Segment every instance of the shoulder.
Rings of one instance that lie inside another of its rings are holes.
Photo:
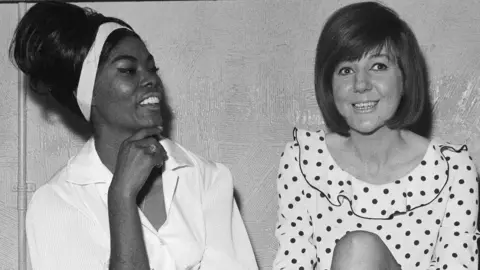
[[[446,163],[446,175],[450,180],[450,184],[457,187],[462,187],[462,189],[469,188],[478,189],[478,172],[471,156],[467,144],[455,144],[447,142],[438,137],[433,140],[433,147],[435,147],[440,154],[440,162]]]
[[[433,147],[439,148],[439,150],[445,158],[448,163],[453,167],[455,165],[462,164],[469,165],[469,166],[473,165],[473,160],[470,154],[469,147],[465,144],[451,143],[439,137],[437,137],[432,140]]]
[[[28,209],[27,211],[28,215],[35,214],[37,210],[48,211],[53,208],[62,204],[63,200],[59,197],[57,192],[52,186],[52,179],[50,181],[38,188],[34,193],[29,203]]]
[[[478,209],[479,178],[477,169],[470,154],[467,144],[454,144],[442,141],[441,139],[437,139],[441,154],[446,164],[446,173],[448,180],[448,192],[453,195],[449,196],[456,199],[450,200],[455,207],[460,207],[464,204],[474,208],[472,211],[476,213]]]
[[[293,131],[293,140],[286,143],[284,150],[281,155],[279,167],[279,177],[286,174],[291,175],[295,174],[298,179],[301,176],[318,175],[324,168],[329,155],[326,143],[326,133],[322,130],[312,131],[294,128]]]
[[[68,221],[68,215],[79,217],[79,215],[87,216],[83,208],[84,206],[81,196],[84,186],[82,186],[70,183],[68,180],[72,178],[72,173],[68,170],[72,167],[68,164],[55,173],[53,177],[47,182],[38,188],[34,193],[28,205],[27,214],[27,219],[35,225],[39,222],[48,223],[60,220]],[[76,178],[82,178],[82,175],[77,174]]]
[[[446,170],[447,175],[455,177],[453,176],[460,174],[471,173],[476,175],[476,169],[469,151],[466,144],[457,144],[451,143],[439,137],[435,137],[430,140],[413,133],[409,133],[406,137],[408,140],[408,148],[411,149],[411,152],[415,152],[418,156],[422,155],[422,165],[426,164],[433,164],[433,167],[429,167],[430,171]]]
[[[281,155],[278,167],[278,173],[276,178],[277,192],[281,200],[286,202],[296,198],[300,193],[308,198],[312,195],[306,191],[312,188],[308,179],[314,178],[320,174],[323,174],[324,165],[319,166],[325,158],[324,155],[325,147],[325,134],[323,130],[315,131],[293,128],[293,140],[286,143],[285,148]],[[314,183],[320,182],[315,180]]]
[[[326,143],[326,136],[330,135],[327,135],[324,130],[311,131],[309,130],[294,128],[293,131],[293,136],[292,140],[287,142],[283,151],[282,156],[285,154],[299,154],[299,151],[304,150],[308,151],[310,150],[319,152],[323,152],[323,148],[325,147]]]
[[[322,130],[312,131],[294,128],[293,131],[293,140],[286,143],[285,147],[281,155],[279,167],[287,169],[287,168],[292,168],[289,170],[297,171],[302,170],[302,173],[308,174],[308,170],[304,170],[304,166],[309,165],[314,159],[317,163],[324,159],[328,151],[326,145],[326,133]]]
[[[65,166],[58,171],[45,183],[38,188],[34,193],[29,203],[29,209],[47,207],[51,208],[60,205],[62,205],[65,200],[64,196],[62,196],[62,191],[65,191],[67,188],[67,182],[66,182],[68,166]]]
[[[440,159],[445,161],[449,164],[458,163],[471,163],[472,161],[468,148],[466,144],[457,144],[451,143],[447,141],[440,137],[435,137],[430,140],[426,138],[409,131],[404,131],[402,134],[407,143],[407,148],[419,155],[426,153],[426,158],[435,159]],[[430,149],[434,151],[435,155],[428,155]]]
[[[445,142],[440,142],[439,145],[441,153],[444,155],[446,160],[449,165],[449,167],[455,171],[466,172],[466,173],[470,172],[476,174],[477,174],[477,169],[475,166],[469,150],[467,144],[453,144]]]
[[[38,227],[43,225],[52,223],[52,222],[61,220],[68,221],[68,214],[76,215],[77,212],[72,204],[75,195],[72,191],[68,189],[66,182],[59,179],[59,175],[55,175],[50,181],[43,185],[35,191],[28,205],[27,214],[26,216],[27,224]]]

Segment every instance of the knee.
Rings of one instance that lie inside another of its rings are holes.
[[[347,269],[391,269],[383,267],[390,264],[391,260],[393,264],[394,259],[392,258],[388,249],[379,236],[373,233],[364,231],[353,231],[344,235],[337,243],[333,253],[332,264],[332,270],[342,269],[340,270]]]
[[[377,248],[383,248],[384,244],[382,240],[381,240],[379,236],[373,233],[365,231],[352,231],[354,232],[349,232],[344,235],[337,243],[335,249],[347,252],[362,250],[371,250]]]

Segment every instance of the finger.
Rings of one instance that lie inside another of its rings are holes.
[[[137,147],[146,148],[153,144],[154,145],[158,147],[162,147],[159,142],[155,137],[151,136],[140,140],[135,141],[135,144]]]
[[[156,140],[163,139],[163,137],[161,133],[163,132],[163,129],[159,127],[150,127],[152,128],[147,128],[141,129],[129,138],[128,137],[127,141],[136,141],[144,139],[148,137],[155,136],[160,139]]]
[[[144,150],[146,154],[152,155],[156,155],[156,154],[165,152],[162,145],[155,139],[152,137],[148,137],[148,138],[141,140],[135,142],[135,146]]]
[[[163,140],[165,138],[162,133],[163,133],[163,127],[161,126],[156,127],[161,130],[161,133],[152,135],[152,137],[153,137],[158,141]]]
[[[158,154],[156,153],[160,151],[161,147],[158,146],[154,144],[151,144],[151,145],[144,147],[143,148],[144,152],[147,154],[152,156],[156,156]]]
[[[151,139],[147,139],[149,140],[145,140],[142,142],[148,142],[148,144],[144,145],[145,148],[148,153],[153,155],[155,160],[156,160],[157,164],[163,165],[164,160],[166,160],[167,156],[167,155],[166,151],[160,143]]]
[[[168,158],[167,154],[165,150],[165,149],[162,148],[158,150],[155,153],[154,157],[156,164],[155,166],[159,168],[163,166],[165,162]]]
[[[163,148],[161,144],[155,138],[151,137],[144,138],[146,139],[135,141],[134,143],[136,147],[145,149],[145,150],[149,148],[154,149],[154,148],[158,149]]]

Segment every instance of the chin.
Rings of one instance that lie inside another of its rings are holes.
[[[375,133],[379,130],[386,126],[383,125],[365,125],[361,126],[355,126],[351,127],[351,130],[362,135],[371,135]]]
[[[139,121],[142,126],[149,127],[163,126],[163,120],[161,116],[159,116],[155,115],[157,116],[146,117]]]
[[[137,122],[134,124],[129,126],[129,129],[135,131],[137,131],[141,129],[146,129],[156,127],[163,127],[163,126],[160,122],[158,125],[158,123],[143,121],[141,122]]]
[[[163,124],[160,122],[156,123],[155,121],[154,123],[150,123],[144,126],[144,128],[158,127],[162,127],[163,129]]]

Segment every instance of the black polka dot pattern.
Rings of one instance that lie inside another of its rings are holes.
[[[478,253],[476,241],[479,234],[476,228],[478,208],[478,180],[476,170],[465,146],[449,145],[437,139],[432,141],[423,160],[409,175],[385,185],[374,185],[361,181],[339,168],[326,148],[324,131],[312,132],[294,129],[294,142],[288,143],[281,158],[277,182],[277,190],[279,194],[279,207],[276,236],[280,243],[273,269],[330,269],[332,257],[336,242],[349,231],[364,230],[377,234],[385,243],[403,269],[477,269]]]

